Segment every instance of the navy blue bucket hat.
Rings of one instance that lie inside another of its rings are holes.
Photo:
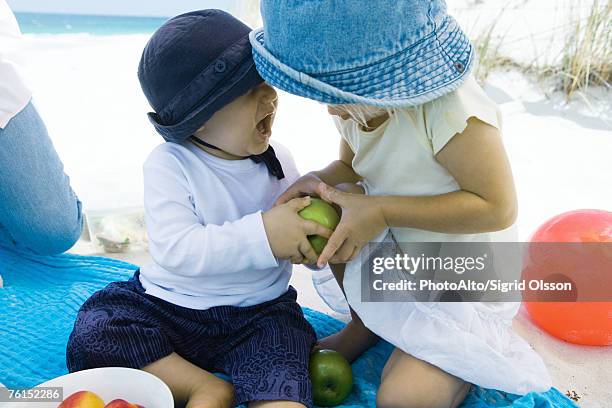
[[[261,0],[261,10],[264,27],[251,33],[250,37],[257,69],[268,83],[285,91],[329,104],[361,104],[393,108],[421,105],[454,90],[463,82],[473,65],[474,53],[472,44],[453,18],[447,14],[445,1],[438,0],[336,0],[332,2],[320,0]]]
[[[191,12],[174,17],[162,25],[152,36],[145,47],[138,68],[138,77],[144,93],[154,111],[147,115],[157,131],[167,141],[180,143],[193,135],[214,113],[240,96],[245,94],[263,82],[255,67],[252,57],[252,50],[248,36],[251,29],[229,14],[220,10],[209,9]]]

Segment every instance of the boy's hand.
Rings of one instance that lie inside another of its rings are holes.
[[[294,182],[284,193],[280,195],[274,204],[276,206],[283,204],[295,198],[300,197],[314,195],[317,193],[317,189],[318,185],[323,181],[313,173],[307,173]]]
[[[340,191],[321,182],[317,187],[317,191],[321,198],[330,203],[338,205],[342,210],[341,220],[318,259],[317,264],[321,268],[327,263],[345,263],[353,259],[360,251],[365,244],[380,234],[387,226],[382,209],[378,205],[375,197],[353,194]]]
[[[264,226],[273,254],[279,258],[288,259],[295,264],[302,263],[309,264],[313,264],[317,262],[317,256],[310,243],[307,238],[308,235],[318,235],[328,238],[332,235],[332,231],[313,221],[306,220],[299,216],[298,212],[310,204],[310,197],[293,198],[286,203],[278,205],[263,213],[263,220]]]

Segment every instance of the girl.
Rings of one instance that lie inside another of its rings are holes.
[[[305,194],[317,194],[342,208],[342,220],[318,260],[319,266],[330,262],[354,312],[352,322],[341,332],[322,341],[319,346],[335,348],[353,360],[379,336],[396,346],[383,371],[377,399],[378,407],[457,407],[467,395],[470,383],[518,394],[549,389],[550,379],[541,358],[510,327],[519,303],[472,303],[362,302],[360,250],[368,241],[392,241],[400,243],[473,241],[487,242],[491,232],[505,229],[514,223],[517,211],[516,196],[510,168],[501,139],[501,117],[498,109],[469,74],[473,64],[473,47],[453,18],[447,15],[445,1],[378,1],[375,8],[365,1],[335,1],[333,9],[323,10],[311,1],[282,2],[263,0],[261,8],[265,28],[251,33],[255,63],[262,77],[272,85],[292,93],[326,103],[342,137],[339,159],[320,171],[304,175],[279,198],[278,204]],[[343,185],[344,192],[329,186]]]

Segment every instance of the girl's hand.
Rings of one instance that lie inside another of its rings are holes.
[[[365,194],[365,190],[363,186],[357,183],[343,183],[335,186],[334,185],[335,189],[339,190],[342,192],[364,195]],[[320,189],[320,185],[316,188]]]
[[[318,267],[322,267],[327,263],[345,263],[353,259],[359,253],[363,246],[382,232],[387,226],[383,213],[375,197],[353,194],[340,191],[320,182],[317,188],[317,192],[321,198],[330,203],[335,204],[342,209],[341,221],[329,239],[317,262]]]
[[[280,195],[274,204],[276,206],[286,203],[291,200],[295,198],[316,194],[317,186],[323,181],[313,173],[307,173],[294,182],[284,193]]]

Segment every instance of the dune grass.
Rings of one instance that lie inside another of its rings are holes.
[[[584,92],[592,85],[602,86],[609,90],[612,82],[612,1],[606,0],[602,3],[598,0],[593,0],[586,16],[580,12],[581,0],[574,0],[569,3],[570,10],[565,32],[565,45],[560,55],[552,60],[546,61],[535,59],[531,64],[520,63],[512,59],[512,55],[499,52],[504,42],[504,33],[499,33],[498,24],[506,9],[501,9],[497,18],[472,36],[478,60],[475,70],[475,76],[480,82],[484,82],[490,73],[496,68],[505,67],[517,68],[526,73],[535,74],[542,84],[544,83],[554,91],[561,91],[569,101],[576,92]],[[559,32],[551,32],[550,36],[559,35]]]
[[[479,82],[484,82],[492,71],[497,68],[512,65],[511,59],[502,55],[500,51],[504,39],[504,35],[498,33],[498,24],[505,11],[505,7],[499,11],[498,17],[482,29],[472,40],[477,54],[477,62],[474,71],[474,75]]]
[[[570,13],[573,19],[572,28],[569,33],[566,45],[557,74],[560,78],[560,87],[569,99],[577,91],[587,89],[591,84],[604,86],[609,88],[612,80],[612,2],[606,0],[602,5],[598,0],[594,0],[585,22],[580,19],[579,13]]]

